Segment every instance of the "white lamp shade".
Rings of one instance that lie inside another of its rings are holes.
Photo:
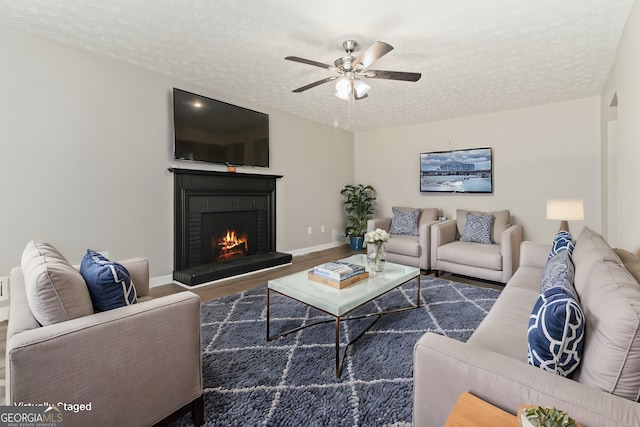
[[[571,220],[583,220],[584,216],[583,199],[547,199],[546,215],[547,219],[554,220],[562,220],[566,221]]]
[[[348,100],[351,92],[351,81],[347,78],[343,78],[345,77],[339,79],[336,83],[335,88],[336,86],[336,91],[335,95],[340,98],[346,100]]]
[[[355,80],[354,83],[354,87],[358,98],[362,97],[367,93],[370,88],[370,86],[363,82],[359,80]]]

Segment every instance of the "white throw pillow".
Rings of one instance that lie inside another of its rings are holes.
[[[22,256],[21,265],[25,281],[26,294],[30,309],[38,322],[44,326],[93,314],[93,308],[87,286],[81,274],[51,245],[34,239],[28,242]]]

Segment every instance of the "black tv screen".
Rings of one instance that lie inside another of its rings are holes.
[[[174,159],[210,162],[231,165],[269,167],[269,115],[174,88],[173,93],[174,121]]]

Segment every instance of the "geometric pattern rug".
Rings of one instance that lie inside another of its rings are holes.
[[[205,426],[410,426],[412,418],[413,370],[413,346],[424,333],[432,332],[465,342],[492,306],[501,291],[426,276],[421,277],[421,308],[382,316],[360,339],[347,348],[341,379],[335,376],[335,322],[316,325],[270,342],[266,342],[266,286],[206,302],[201,306],[202,327]],[[271,336],[299,326],[332,317],[279,294],[271,293]],[[416,301],[417,281],[413,280],[354,311],[354,315],[409,306]],[[375,317],[341,322],[341,353],[348,342],[369,326]],[[181,426],[193,425],[189,414],[175,424]]]

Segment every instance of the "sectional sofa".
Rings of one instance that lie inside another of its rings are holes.
[[[550,253],[551,245],[529,242],[522,242],[519,268],[508,282],[489,313],[466,343],[432,333],[424,334],[414,348],[414,387],[413,420],[415,426],[442,426],[462,392],[467,391],[496,406],[515,414],[520,404],[554,406],[567,412],[584,427],[623,426],[640,426],[640,287],[640,261],[627,251],[611,248],[599,234],[585,227],[577,238],[571,259],[575,268],[573,286],[578,295],[584,321],[583,347],[578,368],[567,377],[528,364],[528,329],[532,310],[541,293],[541,281]]]

